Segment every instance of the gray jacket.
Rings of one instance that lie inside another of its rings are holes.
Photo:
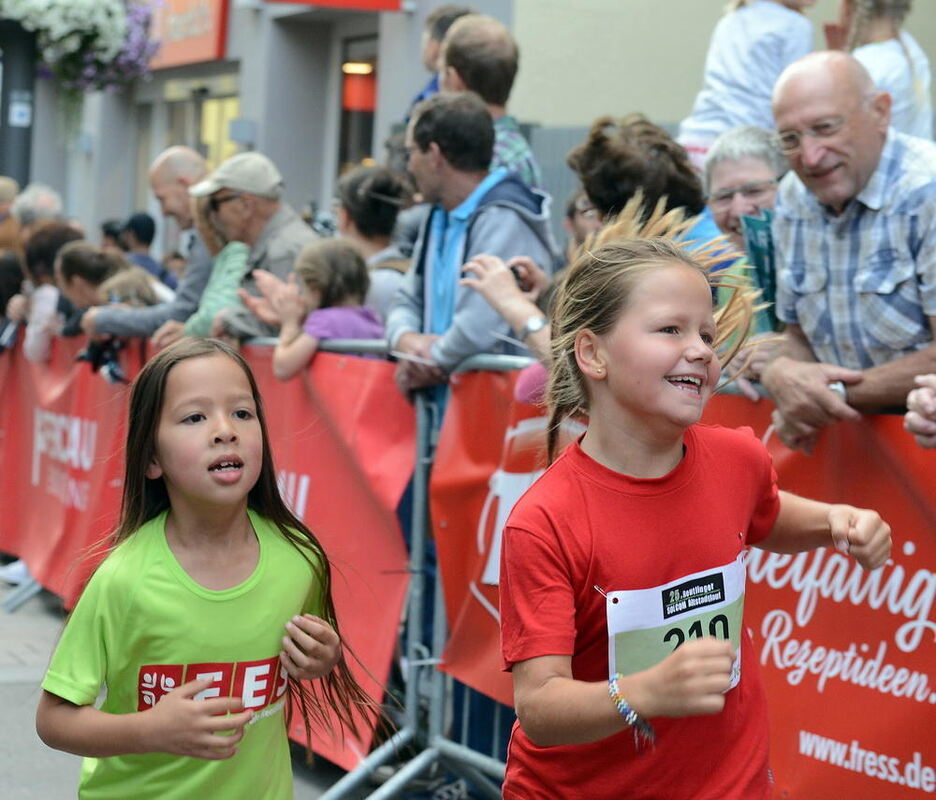
[[[96,332],[121,337],[149,337],[162,325],[169,320],[185,321],[196,311],[212,270],[213,260],[200,237],[193,231],[192,244],[187,257],[188,263],[173,300],[145,308],[130,308],[111,306],[100,306],[95,315]]]
[[[293,270],[296,257],[303,247],[319,238],[315,233],[288,204],[282,203],[280,208],[269,220],[251,249],[248,258],[247,273],[241,286],[254,295],[260,295],[251,273],[255,269],[267,270],[284,281]],[[240,339],[276,335],[276,330],[262,322],[248,310],[243,308],[230,308],[223,312],[224,326],[228,333]]]
[[[483,197],[474,213],[469,219],[460,262],[465,263],[477,254],[491,254],[506,261],[514,256],[527,255],[549,273],[556,262],[557,251],[550,229],[550,196],[543,191],[531,189],[512,173],[495,186]],[[450,327],[431,347],[432,356],[443,369],[450,370],[467,357],[481,353],[529,353],[504,342],[496,334],[513,336],[506,321],[473,289],[457,286],[454,313]],[[431,290],[432,265],[427,258],[431,215],[423,225],[414,253],[413,265],[408,272],[389,312],[386,325],[388,342],[395,348],[400,337],[406,332],[428,332],[429,320],[425,319],[426,293]]]

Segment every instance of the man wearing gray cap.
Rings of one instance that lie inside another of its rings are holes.
[[[250,247],[246,276],[242,285],[250,294],[259,295],[252,273],[255,269],[266,270],[284,281],[292,270],[298,251],[318,237],[288,204],[281,200],[283,181],[281,174],[271,160],[260,153],[249,152],[236,155],[225,161],[207,178],[189,189],[191,196],[208,198],[212,219],[228,241],[241,241]],[[228,308],[221,312],[216,320],[215,328],[239,339],[275,334],[275,330],[245,309]]]

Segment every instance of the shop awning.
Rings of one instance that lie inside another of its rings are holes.
[[[287,2],[293,4],[339,9],[371,11],[400,11],[404,0],[265,0],[269,2]]]

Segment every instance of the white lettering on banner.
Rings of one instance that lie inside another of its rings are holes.
[[[880,642],[876,653],[869,657],[870,649],[868,644],[850,643],[845,651],[816,645],[809,639],[800,640],[789,637],[795,627],[792,617],[786,610],[774,609],[765,615],[761,628],[764,643],[761,652],[761,664],[770,664],[787,672],[786,679],[792,685],[799,685],[807,673],[817,675],[817,692],[823,692],[828,681],[833,678],[895,697],[909,698],[921,703],[936,703],[936,694],[931,687],[929,675],[885,662],[887,642]]]
[[[755,548],[749,553],[748,578],[751,583],[764,583],[775,590],[788,586],[799,593],[795,619],[797,625],[804,626],[813,618],[819,597],[838,603],[847,601],[856,606],[864,604],[873,609],[885,609],[892,614],[910,619],[896,630],[893,640],[902,652],[913,652],[919,647],[926,633],[930,633],[926,640],[936,639],[936,623],[931,618],[936,592],[936,574],[926,569],[909,572],[902,566],[891,561],[881,568],[867,573],[854,560],[824,549],[792,555],[768,553]],[[916,551],[913,542],[904,542],[903,555],[910,557]]]
[[[277,483],[280,494],[284,501],[300,520],[304,518],[307,502],[310,483],[310,476],[280,470],[277,475]]]
[[[88,472],[94,463],[96,446],[97,426],[96,421],[74,416],[54,413],[37,407],[34,411],[33,452],[31,475],[32,486],[39,486],[41,475],[41,458],[44,454],[54,461]]]
[[[923,763],[923,754],[918,751],[914,752],[910,761],[902,762],[900,758],[894,757],[868,749],[857,738],[848,743],[803,730],[799,730],[799,753],[825,763],[913,789],[921,789],[928,794],[936,791],[936,769]]]
[[[67,508],[73,508],[83,511],[87,509],[90,492],[90,482],[77,480],[70,475],[67,470],[51,465],[46,472],[46,492],[55,497]]]
[[[210,32],[212,28],[211,10],[205,0],[198,0],[197,5],[184,11],[176,12],[167,11],[167,19],[163,39],[168,42],[174,42],[198,37]]]

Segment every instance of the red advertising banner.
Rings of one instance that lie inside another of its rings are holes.
[[[89,550],[115,527],[121,499],[127,387],[111,385],[90,370],[88,363],[74,361],[84,342],[57,338],[50,365],[31,364],[24,359],[19,349],[5,352],[0,359],[4,363],[2,416],[0,420],[0,441],[3,453],[0,472],[0,496],[4,499],[0,525],[0,550],[23,557],[39,583],[72,604],[95,564],[87,558]],[[125,364],[135,373],[140,367],[139,351],[125,353]]]
[[[408,583],[407,552],[394,511],[412,472],[415,448],[414,415],[392,382],[392,364],[378,360],[320,353],[303,379],[280,383],[272,376],[271,348],[245,348],[264,399],[281,490],[285,499],[321,541],[331,561],[335,604],[355,675],[374,697],[380,697],[389,672]],[[127,396],[127,387],[109,384],[86,364],[74,362],[81,343],[58,338],[49,364],[27,364],[18,349],[0,355],[0,488],[4,512],[0,517],[0,550],[23,557],[40,583],[73,604],[94,563],[84,556],[115,526],[120,505]],[[321,734],[313,742],[313,750],[348,770],[356,766],[369,750],[370,741],[338,741]],[[127,375],[134,376],[143,362],[140,352],[129,348],[124,358]],[[290,733],[298,742],[306,739],[299,717]]]
[[[818,499],[877,509],[893,527],[893,557],[883,569],[866,573],[854,561],[827,548],[796,556],[750,550],[746,617],[760,661],[770,703],[773,770],[778,800],[836,798],[914,798],[936,791],[936,676],[936,620],[936,451],[924,451],[902,430],[901,417],[880,415],[828,428],[812,457],[789,451],[776,438],[768,441],[782,488]],[[511,405],[512,377],[479,373],[462,376],[452,392],[435,459],[432,487],[433,520],[452,631],[441,669],[503,703],[513,701],[509,677],[501,672],[497,611],[497,559],[501,529],[510,507],[541,469],[545,422],[531,406]],[[751,428],[759,435],[766,433],[773,404],[726,396],[711,400],[704,422]]]

